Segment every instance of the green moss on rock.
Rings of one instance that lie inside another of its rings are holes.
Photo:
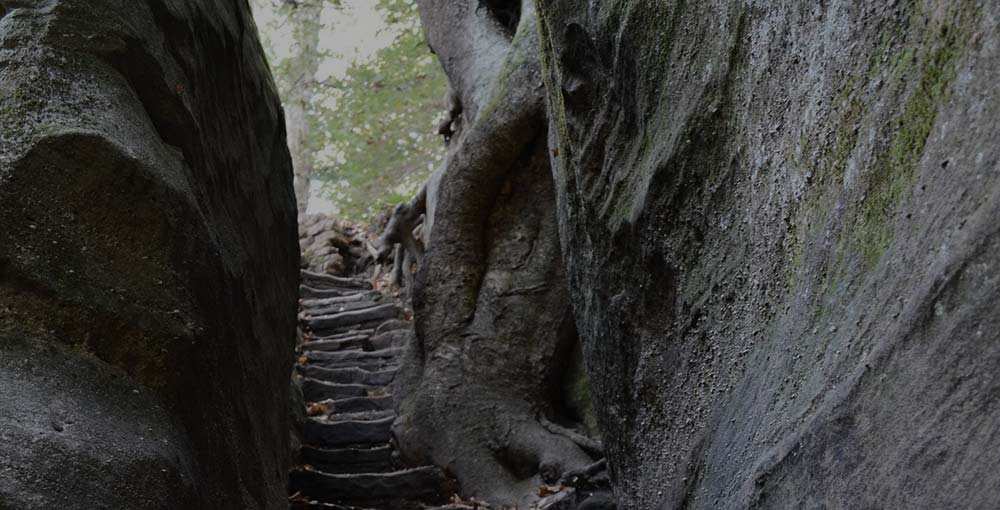
[[[896,121],[895,130],[889,141],[887,150],[878,159],[869,180],[867,193],[859,208],[854,240],[862,255],[864,262],[870,266],[875,264],[890,244],[892,236],[892,221],[899,206],[908,196],[916,180],[916,169],[936,119],[939,105],[949,97],[959,61],[964,52],[972,20],[978,17],[972,2],[961,2],[952,7],[952,22],[929,22],[923,33],[923,39],[916,48],[903,50],[894,60],[893,73],[898,80],[912,79],[911,62],[919,62],[919,78]]]

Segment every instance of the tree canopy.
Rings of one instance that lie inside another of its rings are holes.
[[[353,220],[365,220],[412,195],[442,160],[444,149],[436,132],[436,125],[443,116],[442,92],[447,86],[440,65],[428,49],[414,2],[406,0],[378,0],[377,7],[393,37],[392,42],[369,58],[353,62],[342,75],[305,83],[299,79],[306,62],[340,57],[318,47],[312,56],[295,53],[307,45],[293,47],[291,57],[273,61],[273,69],[284,99],[295,96],[311,98],[305,116],[309,124],[308,137],[304,142],[312,168],[312,178],[321,181],[320,194],[333,202],[340,217]],[[292,34],[295,39],[319,21],[294,15],[302,8],[282,1],[274,9],[281,23],[293,23]],[[340,1],[325,3],[338,9],[345,8]],[[302,94],[301,87],[310,87],[309,94]]]

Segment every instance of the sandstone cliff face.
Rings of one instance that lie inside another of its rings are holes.
[[[285,503],[287,453],[287,392],[295,323],[298,253],[290,166],[280,108],[246,3],[185,0],[1,0],[0,10],[0,437],[0,508],[75,509],[277,508]]]
[[[561,230],[577,318],[619,496],[627,508],[988,508],[1000,499],[998,451],[1000,341],[1000,143],[1000,3],[974,1],[744,2],[721,0],[660,2],[543,0],[540,9]]]

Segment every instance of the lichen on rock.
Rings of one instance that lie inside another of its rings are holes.
[[[808,3],[752,6],[727,0],[593,3],[547,0],[538,3],[561,236],[573,303],[617,495],[627,508],[765,508],[897,506],[919,508],[988,506],[998,497],[996,469],[984,468],[974,452],[997,449],[998,443],[974,424],[1000,421],[990,390],[1000,352],[995,346],[998,288],[996,250],[998,124],[996,7],[979,2]]]

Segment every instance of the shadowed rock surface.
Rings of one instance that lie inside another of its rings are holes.
[[[278,101],[246,3],[185,0],[3,0],[0,14],[0,364],[0,507],[20,509],[271,509],[286,506],[289,369],[294,338],[298,257],[290,165]]]
[[[999,363],[1000,144],[1000,4],[974,1],[824,2],[747,3],[734,1],[598,2],[543,0],[539,8],[561,234],[575,312],[618,497],[625,508],[988,508],[1000,498],[1000,470],[992,453],[1000,449]]]

